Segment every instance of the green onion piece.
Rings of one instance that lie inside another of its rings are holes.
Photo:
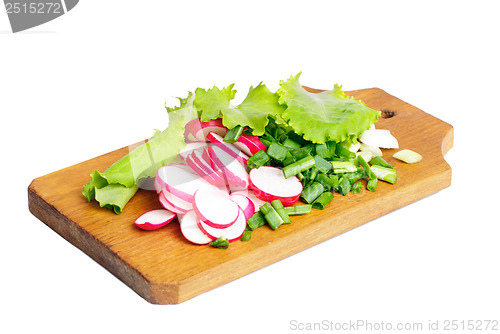
[[[323,210],[332,200],[334,196],[332,192],[323,192],[312,204],[312,206],[313,208]]]
[[[337,173],[356,172],[357,170],[357,166],[351,161],[333,161],[331,162],[334,172],[334,173],[339,174]]]
[[[244,242],[250,240],[252,235],[252,231],[250,230],[246,230],[241,237],[240,240]]]
[[[357,171],[355,172],[344,173],[342,176],[348,179],[351,184],[352,184],[361,179],[365,178],[364,172]]]
[[[348,178],[344,177],[341,177],[339,181],[339,183],[337,187],[336,186],[336,191],[340,193],[340,194],[344,196],[348,194],[351,188],[351,184]]]
[[[257,211],[254,215],[247,220],[247,225],[248,229],[252,230],[252,231],[266,224],[266,222],[265,217],[263,213],[259,211]]]
[[[253,168],[258,168],[264,165],[270,160],[270,156],[263,150],[259,150],[247,160],[247,166],[252,169]]]
[[[336,155],[340,157],[344,157],[348,159],[352,159],[356,157],[356,154],[350,151],[349,150],[346,146],[341,143],[336,145],[336,149],[335,151]]]
[[[280,200],[276,199],[278,200],[273,200],[271,203],[272,206],[283,220],[283,224],[287,224],[291,223],[291,220],[289,216],[284,209],[284,207]]]
[[[267,147],[269,147],[272,142],[272,141],[269,140],[261,137],[259,140],[259,141]]]
[[[301,215],[309,213],[312,211],[312,205],[308,204],[304,204],[306,205],[300,205],[285,207],[284,209],[286,213],[290,216],[291,215]]]
[[[301,148],[301,146],[300,144],[296,142],[291,139],[288,138],[284,140],[282,144],[283,144],[284,147],[292,149],[297,149]]]
[[[284,146],[277,142],[273,142],[268,148],[267,150],[267,154],[274,159],[279,162],[283,162],[287,156],[288,151]]]
[[[419,154],[413,151],[408,149],[404,149],[394,154],[393,157],[407,163],[416,163],[421,161],[423,157]]]
[[[335,188],[338,183],[338,177],[336,183],[335,180],[331,178],[327,175],[323,173],[318,173],[318,174],[314,180],[322,184],[325,189],[325,191],[330,191]]]
[[[325,189],[321,183],[317,182],[313,182],[312,184],[307,187],[303,189],[301,196],[301,197],[305,203],[311,203],[322,194],[325,190]]]
[[[382,157],[378,156],[376,157],[375,157],[370,160],[370,164],[373,166],[375,165],[387,168],[389,168],[393,169],[394,167],[390,164],[385,161]]]
[[[314,157],[315,161],[315,165],[318,169],[319,170],[324,173],[327,173],[333,168],[332,164],[319,155],[315,155]]]
[[[375,175],[368,164],[361,155],[357,157],[357,160],[360,165],[361,165],[366,172],[368,177],[370,180],[378,178]]]
[[[331,180],[332,187],[335,188],[338,186],[339,182],[339,177],[336,175],[332,175],[334,174],[330,175],[329,176],[329,177]]]
[[[384,167],[376,165],[372,165],[371,169],[378,179],[394,184],[396,182],[397,178],[397,173],[395,169],[389,168]]]
[[[270,203],[267,202],[260,207],[260,212],[262,212],[267,222],[272,229],[275,230],[283,223],[282,219]]]
[[[244,128],[242,126],[238,125],[233,128],[228,130],[223,140],[224,142],[231,143],[237,142],[243,132]]]
[[[317,157],[318,156],[319,156],[324,159],[328,159],[332,157],[332,153],[326,143],[321,143],[323,144],[316,144],[315,149]]]
[[[293,149],[290,151],[293,157],[297,160],[298,160],[302,159],[311,155],[312,151],[312,147],[310,146],[305,146],[298,149]]]
[[[213,247],[222,249],[226,249],[229,247],[229,243],[228,239],[225,239],[221,237],[219,237],[219,238],[209,243],[209,245],[213,246]]]
[[[327,148],[328,148],[330,152],[329,156],[333,158],[336,154],[336,149],[337,143],[333,141],[328,141],[330,142],[326,142]]]
[[[360,182],[354,182],[351,186],[351,192],[355,194],[357,194],[361,192],[362,188],[362,183]]]
[[[378,180],[379,179],[375,178],[373,179],[369,179],[369,180],[366,187],[367,189],[368,190],[373,192],[376,191]]]
[[[287,177],[293,176],[310,168],[315,165],[315,161],[313,157],[311,156],[307,156],[307,157],[288,165],[283,168],[283,172],[286,179]]]
[[[286,166],[290,164],[295,162],[295,159],[289,151],[287,150],[285,158],[282,162],[284,166]]]
[[[354,154],[356,154],[356,157],[361,156],[362,156],[364,160],[368,162],[369,160],[370,162],[373,156],[374,155],[370,152],[366,151],[361,151]]]

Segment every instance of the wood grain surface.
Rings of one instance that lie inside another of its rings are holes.
[[[335,198],[325,210],[315,210],[310,215],[292,217],[292,224],[282,226],[274,232],[266,226],[255,230],[249,242],[234,241],[227,250],[193,245],[184,239],[177,223],[173,222],[157,231],[143,231],[134,226],[134,219],[146,211],[161,207],[155,192],[140,190],[127,205],[120,216],[100,207],[95,201],[88,203],[81,193],[82,187],[90,179],[89,175],[95,169],[103,171],[114,162],[129,152],[129,146],[38,178],[32,181],[28,189],[29,209],[39,219],[72,244],[87,254],[149,302],[161,304],[173,304],[180,303],[294,254],[434,193],[449,186],[451,182],[451,169],[443,157],[453,144],[453,130],[452,126],[377,88],[346,92],[375,109],[382,110],[385,118],[381,118],[377,124],[377,128],[389,129],[399,141],[400,147],[414,150],[423,156],[423,160],[416,164],[406,164],[391,157],[398,150],[384,150],[383,158],[395,166],[399,177],[395,185],[379,182],[376,192],[363,191],[355,195],[350,193],[346,196],[335,194]]]

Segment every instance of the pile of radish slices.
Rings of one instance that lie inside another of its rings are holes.
[[[220,238],[226,239],[230,242],[239,239],[245,231],[248,219],[254,215],[264,203],[278,199],[287,207],[297,202],[302,191],[302,185],[298,178],[294,177],[285,178],[281,169],[273,167],[263,166],[248,173],[246,163],[249,157],[265,147],[256,136],[242,134],[236,143],[225,143],[223,138],[227,130],[218,119],[204,123],[196,119],[186,125],[185,137],[188,142],[185,148],[180,152],[178,162],[159,168],[154,183],[160,202],[164,208],[146,212],[134,222],[138,227],[145,230],[154,230],[166,225],[177,217],[181,231],[185,238],[194,244],[204,245]]]

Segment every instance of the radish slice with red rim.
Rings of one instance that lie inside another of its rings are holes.
[[[185,129],[185,138],[192,141],[196,140],[199,141],[208,141],[207,138],[208,133],[211,132],[215,133],[220,136],[225,136],[228,130],[222,123],[222,119],[217,119],[211,120],[207,122],[201,122],[199,118],[195,118],[186,124]]]
[[[175,218],[176,214],[170,211],[163,209],[155,209],[157,210],[152,210],[145,213],[138,217],[135,221],[135,225],[140,228],[144,230],[155,230],[160,228],[166,225],[170,222]]]
[[[251,156],[258,152],[260,150],[266,150],[266,146],[261,142],[260,143],[259,137],[251,135],[244,133],[243,132],[237,141],[237,142],[233,143],[234,145],[244,153],[249,156]]]
[[[195,244],[204,245],[209,243],[215,239],[209,237],[202,231],[198,225],[198,219],[196,213],[192,210],[184,215],[180,220],[180,225],[181,231],[184,237],[189,241]]]
[[[256,169],[252,169],[249,174],[250,186],[254,192],[256,197],[264,201],[269,202],[276,199],[280,200],[284,206],[289,206],[298,201],[303,188],[302,184],[297,177],[293,176],[285,179],[282,169],[267,166],[263,166]]]
[[[215,240],[220,237],[227,239],[230,242],[237,240],[242,236],[245,230],[247,225],[245,216],[242,210],[239,208],[239,213],[237,218],[235,222],[230,226],[226,228],[215,228],[202,221],[198,218],[198,225],[199,229],[203,232],[209,237]]]
[[[240,208],[234,201],[232,201],[227,193],[221,190],[212,191],[198,190],[194,196],[193,207],[199,219],[208,225],[215,228],[224,228],[230,226],[237,220]]]
[[[253,216],[256,211],[255,206],[251,199],[243,194],[234,193],[230,195],[230,199],[237,203],[240,208],[243,212],[245,216],[246,220]]]
[[[165,209],[178,214],[185,214],[187,211],[181,208],[175,206],[168,201],[164,195],[162,190],[162,192],[159,193],[159,200],[161,204]]]
[[[216,133],[211,132],[207,135],[207,139],[209,139],[215,146],[219,147],[223,150],[228,154],[234,158],[245,164],[249,157],[249,156],[242,152],[234,145],[233,144],[224,142],[222,137],[216,134]]]
[[[208,148],[209,154],[212,158],[217,167],[224,173],[227,183],[231,185],[239,187],[241,189],[239,190],[248,188],[249,184],[248,174],[244,165],[218,146],[212,146]]]
[[[179,156],[183,159],[181,160],[185,160],[187,156],[195,150],[198,149],[202,148],[207,147],[207,143],[204,141],[201,142],[197,141],[198,142],[193,142],[187,143],[185,147],[179,152]]]
[[[160,186],[176,196],[188,202],[192,202],[194,194],[198,189],[210,190],[217,189],[217,188],[206,181],[198,175],[196,173],[187,171],[183,168],[171,165],[167,165],[159,168],[156,177]]]

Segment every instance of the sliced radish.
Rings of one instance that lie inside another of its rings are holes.
[[[214,173],[211,173],[204,168],[193,158],[193,154],[191,154],[186,157],[186,162],[199,176],[209,183],[215,186],[220,186],[221,182],[217,179],[216,179],[211,175]],[[222,180],[222,183],[224,183],[224,180]]]
[[[266,203],[266,202],[256,197],[254,191],[251,189],[245,189],[247,190],[242,190],[230,193],[232,194],[230,195],[236,194],[240,194],[249,198],[253,203],[255,208],[255,212],[259,211],[260,207]]]
[[[184,214],[188,211],[186,211],[174,206],[169,202],[166,199],[162,192],[160,192],[159,197],[159,201],[163,207],[167,210],[175,213],[179,215],[182,214]]]
[[[227,184],[225,175],[223,173],[218,167],[215,163],[213,159],[210,155],[209,149],[207,148],[203,150],[202,155],[203,160],[209,164],[210,166],[221,179],[223,179],[226,184]]]
[[[180,225],[181,231],[185,238],[191,242],[195,244],[202,245],[210,243],[214,239],[207,236],[205,232],[202,231],[198,225],[198,219],[194,211],[189,211],[182,217],[180,221]]]
[[[162,188],[160,184],[156,178],[155,178],[153,183],[154,185],[154,187],[158,195],[161,192]]]
[[[299,198],[303,188],[302,184],[297,177],[293,176],[288,178],[285,178],[281,169],[267,166],[263,166],[256,169],[252,169],[249,174],[250,186],[252,190],[254,190],[256,197],[264,201],[271,202],[272,200],[279,199],[284,206],[292,206]]]
[[[208,148],[209,155],[212,159],[217,167],[222,171],[226,178],[227,183],[242,189],[248,188],[249,184],[248,174],[244,164],[237,160],[220,147],[215,145]]]
[[[234,145],[233,144],[224,142],[222,137],[213,132],[209,132],[207,136],[207,139],[218,147],[219,147],[231,156],[241,162],[246,164],[247,159],[248,161],[249,156],[242,152]]]
[[[166,189],[162,189],[162,194],[169,203],[173,205],[173,206],[185,211],[193,210],[193,206],[192,202],[183,200],[183,199],[173,194]]]
[[[389,130],[381,129],[370,129],[364,131],[358,139],[364,144],[382,148],[389,148],[387,149],[396,148],[400,148],[397,139],[391,134]]]
[[[224,137],[228,129],[222,124],[222,119],[217,119],[206,122],[201,122],[199,118],[195,118],[186,124],[185,129],[185,136],[188,140],[195,141],[200,141],[207,142],[207,136],[209,132],[212,132]]]
[[[242,236],[245,230],[247,225],[245,216],[242,210],[239,208],[238,216],[235,222],[230,226],[226,228],[215,228],[200,220],[198,220],[198,226],[200,230],[206,234],[209,238],[216,239],[220,237],[225,238],[230,242],[237,240]]]
[[[143,214],[135,220],[135,225],[144,230],[155,230],[166,225],[170,222],[175,218],[176,214],[170,211],[162,209],[152,210],[147,212]]]
[[[266,146],[262,143],[260,142],[259,137],[242,133],[237,142],[233,144],[238,148],[244,153],[249,156],[251,156],[258,152],[260,150],[266,150]]]
[[[170,165],[159,167],[156,177],[160,186],[185,201],[192,202],[194,194],[198,189],[205,189],[207,190],[218,189],[206,181],[193,172],[190,172],[178,166]]]
[[[245,195],[236,193],[237,194],[231,194],[230,197],[231,200],[237,203],[240,208],[243,212],[246,220],[253,216],[256,211],[255,206],[251,199]]]
[[[195,142],[190,142],[186,144],[185,148],[180,151],[179,156],[180,156],[182,160],[186,160],[186,157],[194,150],[206,147],[207,145],[208,144],[204,141],[200,142],[201,141],[197,141]]]
[[[230,226],[237,220],[240,208],[236,202],[232,201],[227,193],[223,191],[214,191],[198,190],[194,196],[193,207],[199,219],[209,226],[216,228],[225,228]]]
[[[203,156],[204,149],[201,153],[200,150],[195,150],[191,155],[191,157],[196,164],[201,167],[203,171],[216,181],[215,182],[214,185],[218,186],[225,185],[225,180],[222,174],[223,173],[217,173],[210,161],[207,161]]]

